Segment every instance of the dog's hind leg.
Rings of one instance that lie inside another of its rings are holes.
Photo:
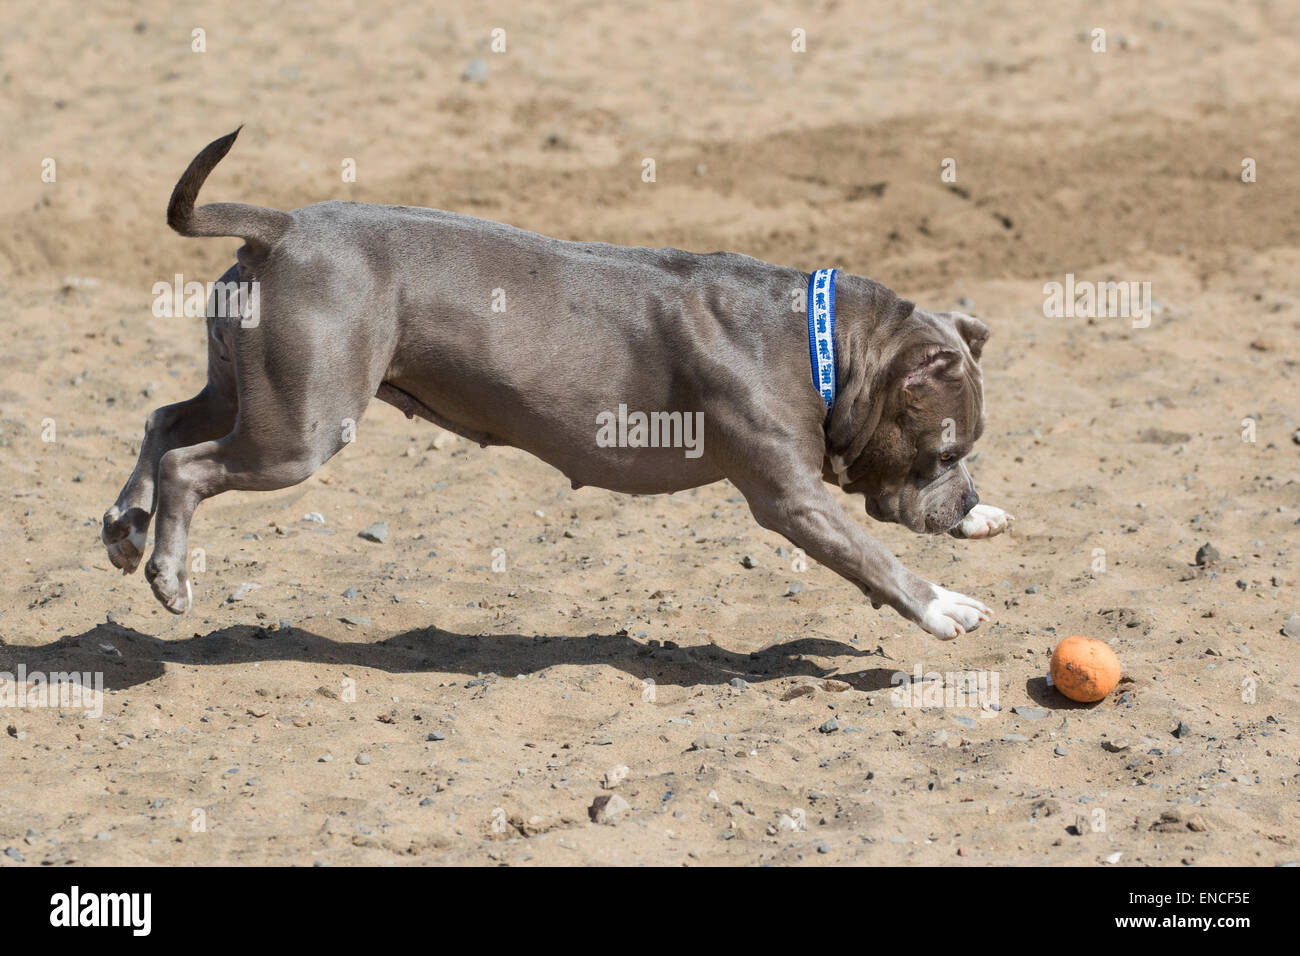
[[[147,419],[144,438],[136,466],[114,503],[103,517],[101,537],[113,564],[128,574],[136,569],[143,555],[149,525],[155,508],[158,469],[162,457],[172,449],[206,440],[227,433],[234,424],[235,408],[206,388],[189,400],[155,409]]]
[[[155,409],[148,417],[136,466],[113,504],[103,516],[101,536],[111,562],[127,575],[136,569],[144,553],[148,528],[157,504],[156,493],[158,469],[162,457],[172,449],[218,438],[230,432],[235,423],[238,406],[233,363],[224,336],[230,334],[209,321],[208,383],[192,399]],[[235,276],[233,268],[222,280]]]
[[[318,441],[303,441],[304,435],[289,436],[247,427],[242,418],[234,431],[220,439],[168,451],[160,462],[154,551],[144,570],[158,600],[172,613],[183,614],[191,606],[192,592],[187,570],[189,527],[195,510],[201,501],[229,490],[277,490],[302,482],[347,442],[339,437],[330,438],[322,428]]]
[[[239,359],[239,415],[232,431],[218,439],[173,449],[163,454],[159,466],[154,550],[144,569],[156,597],[170,611],[183,614],[192,604],[192,590],[187,571],[190,522],[198,504],[227,490],[276,490],[300,483],[351,440],[376,386],[365,374],[335,378],[329,387],[304,390],[302,382],[325,382],[337,368],[335,350],[348,347],[334,341],[326,348],[287,347],[295,336],[285,315],[262,319],[262,329],[237,332],[249,338],[249,344],[242,344]],[[277,328],[264,339],[266,327]]]

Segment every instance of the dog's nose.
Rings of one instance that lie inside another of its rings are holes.
[[[979,494],[972,488],[967,490],[962,499],[963,515],[969,514],[972,509],[979,503]]]

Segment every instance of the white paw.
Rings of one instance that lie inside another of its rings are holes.
[[[958,525],[962,537],[973,539],[988,538],[999,534],[1006,530],[1014,520],[1014,516],[993,505],[977,504]]]
[[[992,613],[985,605],[974,599],[935,585],[936,596],[927,604],[920,624],[931,634],[943,640],[951,640],[978,627],[980,622],[991,618]]]

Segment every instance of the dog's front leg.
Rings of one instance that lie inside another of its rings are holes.
[[[948,533],[954,537],[968,539],[983,539],[995,536],[1008,530],[1014,521],[1014,516],[997,507],[983,504],[978,504]]]
[[[760,526],[781,534],[812,557],[859,587],[877,608],[885,603],[935,636],[948,641],[975,628],[992,614],[981,602],[930,583],[907,569],[893,554],[847,515],[819,477],[811,476],[797,482],[776,486],[767,481],[737,482]]]

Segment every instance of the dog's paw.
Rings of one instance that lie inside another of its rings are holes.
[[[977,628],[982,620],[991,619],[992,613],[982,602],[950,590],[934,585],[935,596],[926,606],[920,623],[927,632],[943,640],[950,640]]]
[[[156,557],[148,562],[145,567],[145,574],[157,599],[166,609],[174,614],[183,615],[190,609],[192,602],[192,585],[183,571],[178,573],[161,568]]]
[[[134,572],[142,559],[146,543],[150,515],[141,508],[132,508],[120,515],[115,507],[104,515],[101,533],[101,538],[111,562],[125,574]]]
[[[971,539],[979,539],[993,537],[1007,530],[1014,521],[1014,516],[997,507],[978,503],[962,520],[953,531],[956,536]]]

